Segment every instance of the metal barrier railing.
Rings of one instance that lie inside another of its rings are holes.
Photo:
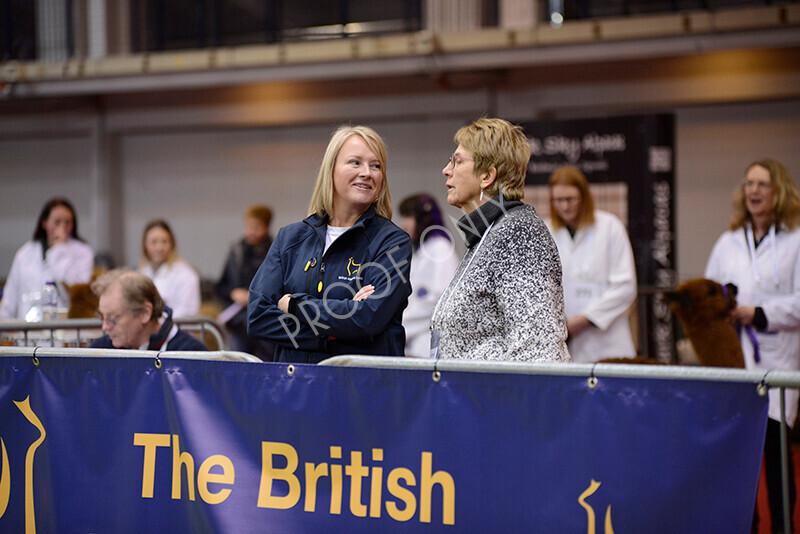
[[[784,532],[791,532],[791,511],[789,507],[788,438],[785,417],[785,392],[787,388],[800,389],[800,371],[755,371],[739,369],[685,366],[619,364],[533,363],[447,360],[366,356],[338,356],[322,361],[320,365],[432,371],[433,380],[439,381],[443,372],[466,372],[538,374],[587,377],[591,384],[602,378],[674,379],[750,383],[762,395],[766,395],[769,388],[779,388],[781,427],[782,496],[784,519]],[[165,352],[132,350],[1,346],[0,356],[29,356],[35,359],[42,357],[134,357],[155,359],[158,366],[160,357],[264,363],[256,357],[246,353],[229,351],[191,352]],[[80,321],[80,328],[86,328],[98,322],[90,320],[71,320],[70,327],[76,327],[75,321]],[[50,328],[55,328],[63,322],[52,322]]]
[[[4,321],[0,323],[0,345],[29,347],[46,344],[52,347],[60,346],[76,348],[87,347],[93,340],[102,336],[102,322],[94,317],[86,319],[68,319],[40,322]],[[201,317],[183,317],[173,319],[175,324],[185,331],[199,334],[200,339],[204,341],[207,333],[212,336],[216,343],[218,350],[224,351],[228,349],[227,337],[222,326],[212,319]]]
[[[788,534],[792,531],[791,511],[789,506],[788,437],[785,416],[785,389],[800,389],[800,371],[754,371],[728,368],[672,365],[545,363],[498,362],[469,360],[401,358],[366,356],[337,356],[323,361],[319,365],[426,370],[433,372],[433,379],[438,381],[443,371],[498,373],[541,374],[576,376],[585,376],[590,382],[605,377],[656,379],[681,379],[752,383],[760,395],[766,395],[769,388],[779,388],[781,423],[781,450],[783,518],[784,532]]]
[[[132,358],[151,358],[155,360],[162,358],[172,358],[206,360],[223,361],[232,361],[258,363],[265,363],[258,358],[247,353],[232,351],[170,351],[166,352],[119,349],[65,348],[37,347],[20,347],[0,346],[0,357],[7,356],[29,356],[33,358],[48,357],[109,357]]]

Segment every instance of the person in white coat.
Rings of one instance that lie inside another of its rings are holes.
[[[430,321],[435,307],[444,290],[450,282],[459,262],[453,242],[444,224],[440,208],[433,197],[427,194],[417,194],[406,198],[400,203],[401,226],[411,237],[413,249],[410,271],[412,293],[409,297],[408,305],[403,314],[403,326],[406,332],[405,356],[410,357],[430,357]]]
[[[152,220],[146,226],[143,234],[142,247],[142,259],[138,271],[152,279],[167,306],[173,310],[174,317],[189,317],[198,315],[201,303],[200,282],[197,272],[184,260],[178,256],[173,232],[165,220]]]
[[[34,320],[41,320],[41,314],[28,313],[38,309],[40,291],[46,283],[53,282],[57,284],[59,296],[58,308],[68,307],[68,296],[62,284],[86,283],[90,281],[94,267],[94,255],[92,249],[78,237],[76,212],[70,202],[63,198],[54,198],[46,203],[39,217],[32,239],[24,244],[16,253],[3,290],[3,296],[0,302],[0,317]]]
[[[734,214],[728,229],[714,245],[704,275],[722,284],[732,283],[736,285],[738,307],[731,312],[731,318],[739,325],[746,369],[755,370],[800,370],[800,229],[800,194],[786,167],[772,159],[764,159],[747,166],[744,180],[736,189],[734,200]],[[769,416],[765,445],[766,475],[773,532],[783,532],[783,522],[780,463],[780,402],[778,389],[770,389],[769,394]],[[785,394],[785,414],[787,426],[793,426],[797,413],[798,389],[786,389]],[[794,509],[796,494],[792,454],[789,454],[790,511]],[[759,521],[756,514],[753,525]]]
[[[627,232],[620,219],[610,213],[596,209],[585,175],[574,166],[561,166],[549,178],[551,217],[548,226],[556,242],[562,264],[565,310],[567,318],[568,346],[573,362],[589,363],[608,358],[633,358],[636,353],[630,329],[628,310],[637,297],[637,287],[634,257]]]

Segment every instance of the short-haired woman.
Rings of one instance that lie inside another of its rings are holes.
[[[551,217],[548,222],[561,258],[569,349],[573,362],[590,363],[606,358],[632,358],[636,355],[627,312],[637,296],[635,263],[630,241],[623,223],[613,214],[594,208],[594,202],[585,175],[574,166],[562,166],[552,173],[549,180]]]
[[[800,193],[786,168],[776,160],[762,159],[751,164],[746,168],[744,180],[735,189],[734,213],[728,229],[718,240],[712,250],[704,275],[722,284],[732,283],[736,285],[738,307],[732,311],[731,317],[741,327],[741,342],[747,369],[768,371],[774,369],[800,371],[800,229]],[[780,445],[780,401],[778,389],[770,389],[769,394],[768,422],[765,445],[766,474],[773,532],[784,532],[781,493]],[[786,423],[792,427],[798,412],[798,389],[786,389],[785,393]],[[796,497],[793,461],[789,453],[790,510],[794,509]]]
[[[253,339],[247,335],[247,307],[249,296],[249,286],[270,248],[273,240],[270,234],[270,225],[272,217],[271,209],[264,205],[252,205],[244,212],[244,236],[232,245],[226,259],[223,272],[216,286],[216,292],[227,308],[223,314],[229,317],[224,324],[230,335],[230,345],[232,350],[247,352],[256,356],[265,361],[272,361],[275,346],[265,341]],[[232,309],[233,315],[229,315]]]
[[[189,317],[198,315],[201,302],[200,281],[199,276],[192,266],[178,255],[177,248],[173,232],[167,222],[163,220],[153,220],[148,222],[143,233],[142,242],[142,257],[138,271],[153,280],[166,305],[171,309],[174,317]]]
[[[391,222],[392,208],[386,173],[386,145],[372,128],[361,126],[342,126],[332,135],[320,167],[307,218],[281,229],[251,284],[248,305],[248,335],[273,342],[276,346],[274,360],[280,362],[315,363],[334,355],[354,354],[403,356],[405,341],[402,316],[411,290],[409,280],[411,245],[409,235]]]
[[[432,321],[432,353],[441,358],[570,362],[567,346],[560,263],[556,246],[549,231],[532,206],[525,205],[520,201],[524,193],[524,180],[530,155],[529,144],[521,128],[501,119],[482,118],[458,130],[455,136],[457,148],[442,172],[446,179],[448,203],[463,210],[465,214],[457,223],[466,236],[467,251],[435,310]]]
[[[85,283],[90,281],[94,265],[94,258],[92,249],[81,240],[78,234],[75,210],[69,201],[63,198],[53,198],[45,204],[38,218],[32,239],[24,244],[16,253],[3,290],[3,297],[0,303],[0,317],[40,320],[41,316],[34,311],[42,309],[38,307],[40,291],[46,283],[67,284]],[[66,292],[59,290],[59,307],[67,307]]]

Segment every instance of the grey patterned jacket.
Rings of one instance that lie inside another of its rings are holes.
[[[499,195],[459,221],[459,226],[466,231],[468,249],[453,277],[438,303],[432,317],[432,328],[439,333],[438,358],[529,361],[534,362],[552,361],[569,362],[570,358],[566,343],[567,336],[562,285],[562,273],[558,251],[549,231],[533,207],[517,201],[503,201]]]

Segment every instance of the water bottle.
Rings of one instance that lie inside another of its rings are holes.
[[[58,291],[54,281],[48,281],[43,287],[41,294],[42,320],[45,321],[53,321],[57,319],[58,295]]]

